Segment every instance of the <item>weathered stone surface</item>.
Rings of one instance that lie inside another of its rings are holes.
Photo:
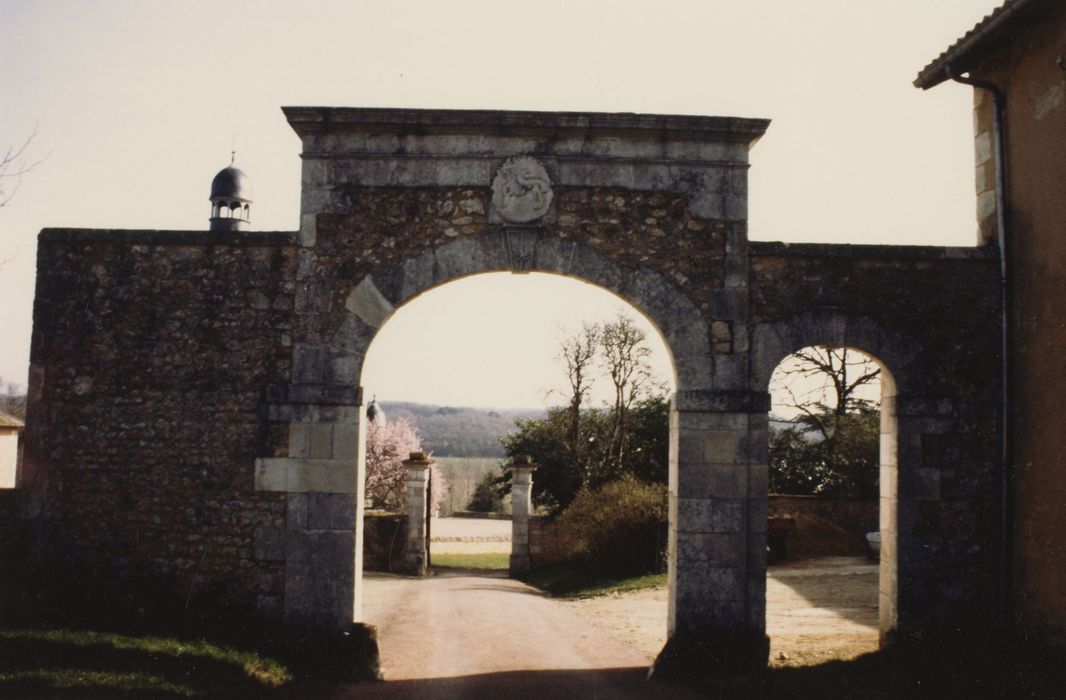
[[[492,271],[540,271],[577,277],[616,293],[647,315],[667,339],[678,381],[671,424],[670,631],[705,641],[742,638],[763,661],[768,381],[780,359],[809,344],[847,345],[873,354],[886,368],[882,455],[882,626],[936,626],[990,609],[997,502],[995,452],[998,326],[997,262],[986,250],[748,243],[745,223],[747,150],[766,122],[682,117],[311,109],[288,110],[305,148],[299,233],[50,231],[40,237],[25,474],[34,487],[25,500],[47,538],[90,562],[109,562],[119,575],[149,571],[226,588],[245,605],[304,624],[344,629],[358,611],[358,572],[360,375],[366,350],[395,308],[435,286],[466,275]],[[549,210],[521,225],[494,219],[492,178],[507,158],[535,154],[552,183]],[[424,508],[420,480],[408,501]],[[515,539],[535,545],[537,525]]]

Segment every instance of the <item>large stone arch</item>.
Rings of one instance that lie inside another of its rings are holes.
[[[696,306],[686,295],[657,272],[646,268],[627,269],[619,266],[609,258],[578,242],[550,239],[536,242],[534,255],[523,271],[557,274],[590,283],[615,294],[646,316],[661,334],[670,351],[677,386],[693,391],[713,390],[710,337],[706,321]],[[503,239],[482,237],[455,241],[423,252],[400,263],[368,274],[353,284],[345,295],[345,317],[331,337],[330,348],[337,358],[347,357],[359,367],[376,332],[398,308],[435,287],[472,275],[513,270],[513,262]]]

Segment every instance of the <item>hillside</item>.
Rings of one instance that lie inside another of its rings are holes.
[[[515,418],[543,417],[546,413],[541,409],[484,409],[430,405],[407,402],[396,402],[382,401],[380,405],[385,412],[388,419],[404,418],[417,427],[425,448],[438,457],[503,457],[503,451],[498,439],[513,430]]]

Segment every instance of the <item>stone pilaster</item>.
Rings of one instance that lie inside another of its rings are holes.
[[[654,664],[653,674],[662,678],[712,673],[723,667],[732,672],[763,668],[768,660],[769,642],[765,632],[767,453],[767,395],[733,391],[720,397],[717,391],[692,407],[727,410],[673,410],[671,417],[671,462],[678,466],[669,473],[669,559],[672,564],[669,573],[668,642]]]
[[[520,457],[515,459],[509,467],[512,473],[511,485],[512,513],[512,550],[510,558],[509,571],[512,578],[530,570],[529,518],[532,512],[531,490],[532,486],[532,474],[536,467],[527,457]]]
[[[428,513],[427,495],[430,475],[429,470],[434,461],[423,452],[412,452],[409,459],[402,462],[407,469],[407,494],[408,528],[407,544],[405,554],[405,568],[408,575],[423,576],[427,574],[427,553],[426,528]]]

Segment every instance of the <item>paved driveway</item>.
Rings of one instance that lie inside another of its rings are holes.
[[[647,660],[642,652],[610,637],[559,602],[543,596],[523,584],[506,578],[502,573],[439,573],[423,580],[371,574],[365,578],[366,621],[377,626],[386,682],[347,685],[316,697],[363,699],[368,698],[598,698],[696,698],[677,686],[646,682]]]

